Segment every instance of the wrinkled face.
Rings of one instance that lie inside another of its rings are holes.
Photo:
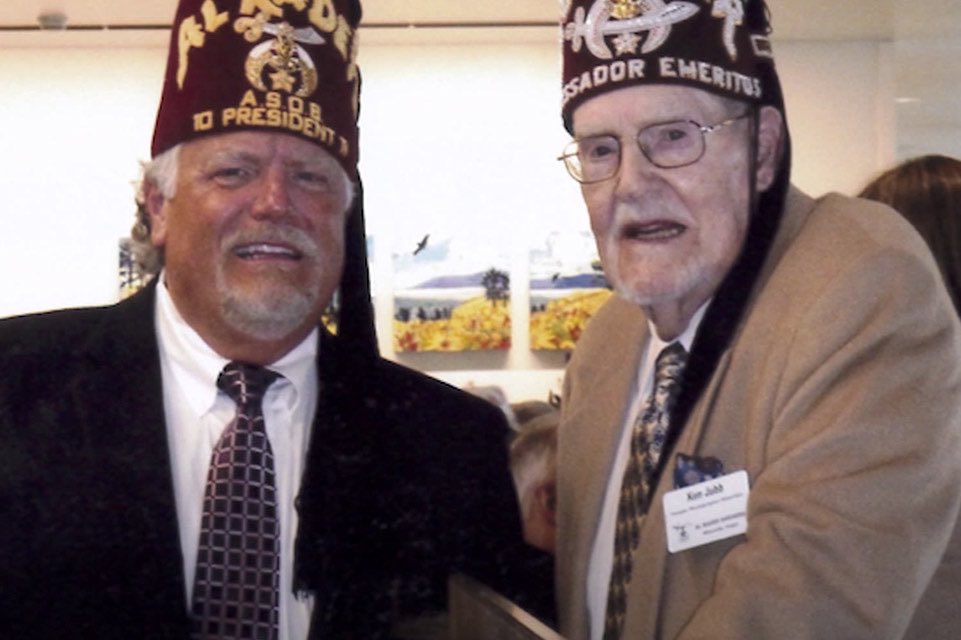
[[[169,201],[155,194],[147,199],[152,221],[152,242],[165,250],[165,283],[179,312],[211,345],[238,340],[278,341],[303,339],[317,324],[321,313],[339,283],[344,261],[344,233],[349,184],[343,170],[327,152],[304,140],[284,134],[268,132],[238,132],[205,137],[185,144],[180,151],[176,193]]]
[[[575,109],[573,123],[576,138],[607,133],[621,138],[621,164],[616,176],[581,188],[606,274],[620,294],[640,305],[681,304],[694,310],[710,298],[736,259],[744,242],[749,218],[751,118],[742,119],[705,135],[706,151],[698,162],[684,167],[664,169],[654,166],[641,152],[635,140],[639,130],[652,124],[688,119],[703,125],[713,125],[746,112],[748,107],[723,100],[699,89],[666,85],[653,85],[620,89],[594,97]],[[767,189],[773,177],[773,169],[758,173],[758,189]]]

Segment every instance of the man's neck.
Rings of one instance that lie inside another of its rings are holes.
[[[304,327],[302,330],[278,340],[260,340],[238,333],[233,339],[223,340],[212,339],[208,336],[200,335],[209,346],[220,355],[229,360],[267,366],[279,360],[302,342],[312,331],[314,327]]]
[[[642,306],[657,337],[665,343],[669,343],[676,340],[692,327],[695,329],[700,324],[707,306],[712,298],[708,297],[695,303],[691,303],[680,301],[674,301],[659,304]]]
[[[644,310],[654,327],[659,338],[665,342],[671,342],[685,331],[699,306],[687,310],[683,305],[676,302],[671,303],[643,306]]]

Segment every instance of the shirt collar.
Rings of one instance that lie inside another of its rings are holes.
[[[216,385],[217,378],[228,360],[214,351],[184,319],[177,309],[164,283],[164,271],[158,274],[156,319],[159,345],[174,372],[174,378],[183,382],[182,386],[187,403],[194,415],[201,416],[212,408],[218,392]],[[281,388],[291,385],[293,393],[285,394],[288,403],[291,407],[309,386],[312,377],[316,379],[315,364],[319,348],[319,332],[316,327],[302,342],[268,367],[284,376],[284,380],[273,388]]]

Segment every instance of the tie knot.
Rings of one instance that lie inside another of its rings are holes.
[[[673,342],[662,349],[657,358],[655,365],[655,385],[670,384],[676,384],[680,382],[681,377],[687,358],[687,353],[683,346],[678,342]]]
[[[224,368],[217,380],[217,387],[223,391],[241,407],[253,402],[259,403],[269,386],[281,376],[277,373],[262,366],[239,362],[229,362]]]

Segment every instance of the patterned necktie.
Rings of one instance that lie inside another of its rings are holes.
[[[266,390],[280,374],[254,365],[230,362],[217,379],[217,386],[234,400],[237,406],[236,417],[225,429],[213,450],[205,493],[192,602],[193,639],[254,639],[273,640],[277,638],[279,615],[279,540],[273,454],[266,434],[261,403]]]
[[[681,378],[687,355],[682,345],[674,342],[664,348],[656,359],[653,390],[645,402],[633,426],[629,457],[623,478],[617,515],[613,562],[605,620],[604,640],[615,640],[619,638],[626,610],[627,590],[631,577],[632,555],[639,541],[640,518],[648,509],[654,471],[660,458],[667,433],[670,414],[679,393]]]

